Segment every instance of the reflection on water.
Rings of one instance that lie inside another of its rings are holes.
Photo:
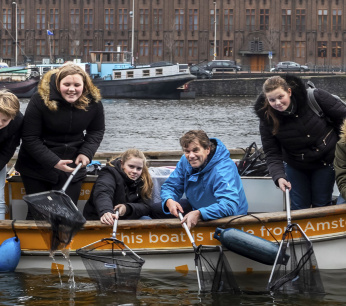
[[[258,127],[258,120],[253,111],[254,98],[216,97],[209,97],[190,100],[112,100],[108,99],[103,100],[106,118],[106,132],[99,151],[123,151],[131,147],[136,147],[144,151],[180,150],[178,139],[187,131],[193,129],[204,129],[210,137],[216,137],[223,141],[228,148],[244,148],[254,141],[260,145],[260,139]],[[23,99],[21,105],[21,109],[24,113],[28,101]]]
[[[136,295],[112,292],[98,292],[86,273],[80,271],[76,272],[75,278],[76,284],[75,288],[70,288],[67,275],[62,275],[62,286],[57,274],[53,274],[42,271],[4,273],[0,274],[0,305],[125,305],[219,305],[303,305],[343,305],[346,298],[346,275],[344,270],[334,271],[322,271],[322,276],[324,283],[326,294],[321,296],[287,295],[272,295],[265,291],[268,275],[267,273],[239,274],[235,276],[243,292],[239,295],[221,294],[213,294],[198,295],[198,289],[196,276],[193,272],[183,275],[176,272],[158,271],[150,271],[144,270],[141,274],[141,278]]]

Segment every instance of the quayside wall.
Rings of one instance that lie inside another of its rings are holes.
[[[188,87],[188,91],[194,91],[197,96],[256,96],[261,92],[263,83],[270,76],[256,77],[246,77],[238,76],[240,77],[233,78],[221,79],[195,80],[189,83]],[[337,95],[343,98],[346,98],[346,75],[321,75],[317,76],[300,76],[305,81],[311,80],[314,83],[316,87],[321,88],[329,92]]]

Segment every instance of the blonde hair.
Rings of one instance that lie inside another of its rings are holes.
[[[18,113],[20,109],[20,105],[19,100],[16,95],[5,89],[1,90],[0,91],[0,112],[11,118],[13,120],[16,116]]]
[[[122,154],[120,156],[114,157],[108,162],[108,165],[114,167],[112,163],[115,159],[119,159],[124,163],[128,160],[133,157],[142,159],[143,161],[143,167],[142,171],[141,178],[143,182],[143,186],[141,189],[141,197],[144,199],[151,199],[152,195],[153,183],[148,169],[147,162],[146,158],[143,152],[137,149],[133,148],[127,150]]]

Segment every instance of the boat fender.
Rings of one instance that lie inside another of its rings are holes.
[[[15,236],[5,240],[0,246],[0,272],[14,272],[19,262],[21,256],[21,252],[20,241],[14,229],[14,224],[15,220],[13,220],[12,224],[12,228],[15,234]]]
[[[231,251],[238,254],[261,263],[268,265],[273,265],[275,261],[279,248],[278,244],[237,229],[233,228],[229,228],[225,229],[217,228],[214,234],[214,238],[220,241],[222,245]],[[285,264],[287,263],[289,257],[286,253],[282,260],[281,258],[278,263]]]

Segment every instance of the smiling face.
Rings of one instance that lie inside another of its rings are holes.
[[[60,83],[60,91],[63,98],[65,100],[69,103],[73,103],[77,101],[83,93],[84,85],[82,76],[78,74],[73,74],[75,75],[69,75],[62,79]]]
[[[287,92],[282,87],[278,87],[278,88],[272,91],[266,93],[266,97],[271,107],[280,112],[287,110],[287,109],[290,105],[291,101],[291,90],[289,87]]]
[[[198,140],[196,138],[196,140],[188,144],[188,146],[183,149],[185,157],[186,157],[190,164],[193,168],[198,168],[202,166],[205,162],[210,152],[210,148],[204,149],[200,144]]]
[[[121,167],[122,169],[130,179],[135,180],[136,180],[141,176],[143,169],[144,162],[143,159],[135,157],[130,157],[130,158],[125,161],[126,162],[121,161]]]
[[[1,112],[0,113],[0,129],[3,129],[4,128],[10,123],[11,119],[10,117],[5,114]]]

